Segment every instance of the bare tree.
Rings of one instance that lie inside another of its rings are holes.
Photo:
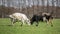
[[[47,13],[49,10],[49,1],[47,0]]]
[[[10,4],[11,0],[7,0],[7,6],[10,7]],[[8,11],[8,15],[9,13],[9,8],[7,9]]]
[[[7,4],[9,8],[10,6],[10,4],[11,0],[7,0]]]
[[[37,12],[38,10],[37,14],[39,15],[39,0],[37,0]]]
[[[4,9],[3,6],[5,6],[5,2],[4,1],[6,0],[2,0],[2,9],[3,7],[2,11]],[[4,18],[4,11],[1,12],[2,18]]]
[[[22,1],[23,0],[18,0],[18,6],[21,13],[22,11],[22,5],[21,7],[22,3],[21,5]]]
[[[42,10],[44,13],[44,0],[40,0],[42,1]]]
[[[33,16],[34,14],[34,0],[33,2]]]
[[[56,17],[56,11],[54,11],[55,9],[53,8],[55,8],[54,4],[54,0],[52,0],[52,12],[54,12],[54,17]]]

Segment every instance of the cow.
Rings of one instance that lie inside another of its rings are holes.
[[[49,24],[50,23],[52,27],[53,25],[53,18],[52,13],[47,13],[45,12],[43,13],[42,14],[43,17],[44,15],[43,20],[44,21],[48,22],[46,23]]]
[[[31,18],[30,22],[31,20],[30,24],[31,22],[31,26],[34,22],[38,23],[35,25],[38,26],[39,22],[39,21],[43,21],[43,16],[41,15],[36,15],[36,14],[32,16],[34,17]]]
[[[53,20],[53,18],[51,14],[49,13],[41,13],[44,15],[35,15],[37,14],[33,15],[33,16],[30,21],[31,21],[31,26],[34,22],[38,23],[35,25],[38,26],[39,22],[40,21],[44,22],[44,21],[48,23],[46,24],[51,23],[51,26],[53,26],[52,22]]]
[[[14,14],[10,14],[9,17],[11,18],[12,26],[15,22],[16,24],[17,19],[18,20],[22,22],[21,26],[23,24],[24,26],[25,22],[29,25],[30,25],[30,21],[25,14],[21,13],[12,13]]]

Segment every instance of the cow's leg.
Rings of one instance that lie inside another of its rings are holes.
[[[23,24],[23,22],[21,22],[21,27]]]
[[[12,24],[13,26],[15,22],[15,19],[13,19]]]
[[[52,19],[48,19],[50,20],[47,20],[47,25],[51,24],[51,26],[53,26],[53,22]]]
[[[36,25],[37,27],[39,23],[37,22],[39,21],[36,21]]]
[[[25,19],[22,19],[22,23],[21,26],[24,25],[25,25],[24,20]]]
[[[27,22],[29,26],[30,24],[31,26],[30,22]]]
[[[36,26],[38,26],[39,22],[38,24],[39,18],[37,16],[36,21]]]
[[[38,21],[40,20],[36,20],[36,26],[38,26],[39,22]]]
[[[23,24],[24,25],[25,25],[24,20],[22,20]]]
[[[15,22],[16,24],[16,19],[11,18],[11,22],[13,26]]]
[[[30,24],[31,22],[31,26],[32,24],[33,26],[34,20],[31,20]]]
[[[13,25],[14,18],[13,20],[13,18],[9,18],[11,19],[11,25]]]
[[[53,19],[50,19],[49,22],[51,25],[52,27],[53,25]]]
[[[14,19],[13,22],[13,24],[16,23],[17,19]]]
[[[47,21],[47,25],[49,25],[49,20],[45,20]]]
[[[24,25],[25,25],[24,20],[24,19],[19,20],[21,21],[21,26]]]

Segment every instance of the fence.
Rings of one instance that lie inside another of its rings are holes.
[[[42,13],[43,12],[53,12],[53,16],[57,18],[60,18],[60,0],[0,0],[0,17],[2,18],[7,17],[5,16],[13,13],[18,12],[26,14],[29,18],[33,16],[33,14],[37,14],[37,15]]]

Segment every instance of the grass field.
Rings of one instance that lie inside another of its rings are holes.
[[[30,26],[26,25],[28,24],[21,26],[23,27],[20,26],[21,24],[17,22],[17,23],[14,24],[14,26],[9,26],[7,25],[11,25],[10,19],[6,18],[0,18],[0,34],[60,34],[60,19],[54,19],[53,22],[53,27],[50,27],[52,26],[45,24],[47,23],[40,22],[38,27],[35,26],[35,24]]]

